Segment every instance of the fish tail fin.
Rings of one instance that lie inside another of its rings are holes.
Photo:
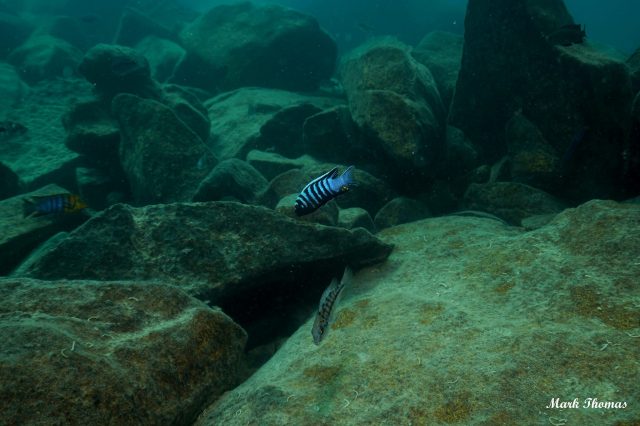
[[[357,184],[353,176],[353,172],[354,166],[349,166],[341,175],[339,178],[341,181],[341,186],[345,187],[356,186],[357,186]]]
[[[33,216],[36,212],[36,207],[35,203],[32,199],[28,198],[23,198],[23,218],[27,218]]]
[[[341,286],[349,285],[352,280],[353,274],[353,272],[351,268],[347,266],[344,271],[343,276],[340,282]]]

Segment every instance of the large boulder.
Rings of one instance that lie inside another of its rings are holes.
[[[0,201],[0,260],[0,275],[6,275],[14,268],[27,256],[29,252],[55,234],[65,230],[70,230],[82,224],[88,217],[83,214],[56,215],[26,218],[23,213],[25,201],[34,196],[40,196],[64,193],[69,191],[55,185],[49,185],[35,191],[10,198]]]
[[[383,261],[388,255],[392,247],[382,243],[368,232],[361,229],[350,231],[340,228],[324,227],[290,219],[269,209],[232,202],[157,205],[135,208],[121,204],[113,206],[97,215],[31,264],[25,272],[27,276],[44,279],[82,279],[115,280],[123,279],[150,280],[160,279],[178,285],[191,294],[199,296],[214,303],[241,294],[250,295],[272,283],[284,283],[292,289],[324,268],[333,268],[346,262],[355,266]]]
[[[444,106],[448,109],[454,93],[461,63],[462,53],[464,39],[462,35],[441,31],[433,31],[426,35],[412,51],[411,54],[416,60],[426,66],[431,72],[437,84]]]
[[[122,93],[114,98],[112,106],[112,113],[118,120],[121,136],[119,151],[122,167],[129,181],[134,199],[138,203],[142,204],[190,200],[201,180],[205,177],[209,170],[199,167],[203,158],[209,158],[211,154],[199,136],[186,125],[171,109],[157,101],[140,98],[134,95]]]
[[[5,424],[190,424],[198,415],[204,404],[212,402],[224,392],[236,386],[244,377],[244,358],[245,332],[226,315],[194,299],[175,287],[161,283],[67,281],[49,282],[25,279],[0,279],[0,329],[4,340],[0,354],[0,416]]]
[[[337,51],[337,46],[330,36],[320,28],[315,19],[299,12],[276,5],[256,6],[246,1],[237,4],[216,6],[202,15],[183,30],[180,37],[184,46],[203,60],[211,70],[210,78],[213,84],[225,90],[246,86],[257,86],[279,88],[291,90],[311,90],[317,87],[320,81],[330,78],[334,70]]]
[[[177,66],[186,54],[185,50],[179,45],[172,40],[161,38],[154,36],[147,36],[135,44],[134,48],[144,56],[149,62],[151,70],[151,75],[156,81],[163,82],[167,81],[172,77]]]
[[[244,159],[251,149],[274,150],[290,157],[296,157],[303,154],[302,134],[301,130],[306,119],[314,114],[342,103],[340,99],[310,96],[274,89],[252,88],[245,88],[221,94],[205,102],[211,123],[211,135],[209,143],[213,151],[219,159],[238,158]]]
[[[574,23],[562,0],[471,0],[468,5],[465,23],[465,43],[461,67],[449,119],[451,124],[461,129],[481,151],[486,162],[493,163],[506,153],[505,125],[519,111],[537,127],[557,158],[566,157],[566,182],[556,188],[555,193],[579,200],[622,196],[626,189],[622,183],[624,146],[629,124],[629,114],[632,97],[631,84],[628,70],[624,63],[586,42],[570,44],[566,41],[558,40],[559,28]]]
[[[120,93],[129,93],[145,97],[157,98],[159,94],[159,89],[151,77],[151,72],[148,60],[136,50],[130,47],[106,44],[98,44],[90,49],[85,55],[78,68],[81,75],[88,81],[95,86],[96,92],[108,100]]]
[[[389,167],[395,171],[410,173],[418,171],[427,175],[434,173],[444,144],[444,127],[445,113],[435,81],[427,68],[413,59],[408,48],[398,42],[386,39],[368,44],[356,50],[344,59],[341,66],[342,81],[349,101],[349,106],[354,121],[370,138],[372,145],[368,148],[373,151],[381,151],[391,164]]]
[[[237,388],[224,395],[197,420],[196,426],[256,423],[264,424],[365,425],[483,425],[564,423],[571,424],[632,424],[640,415],[637,405],[640,349],[637,338],[640,328],[640,288],[637,284],[640,273],[640,206],[596,200],[559,214],[549,225],[532,232],[505,226],[496,220],[467,217],[440,217],[385,229],[377,235],[397,247],[385,263],[356,272],[335,309],[335,320],[320,345],[313,344],[311,331],[315,315],[311,315],[264,366]],[[582,406],[587,398],[597,398],[599,403],[618,403],[617,408],[544,409],[553,400],[573,400],[574,395]]]

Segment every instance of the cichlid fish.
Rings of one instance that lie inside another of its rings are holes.
[[[338,168],[336,167],[307,184],[298,196],[296,200],[295,211],[298,216],[302,216],[313,212],[337,196],[348,191],[351,186],[355,185],[352,175],[353,166],[350,166],[338,177]]]
[[[76,213],[83,209],[88,207],[86,203],[80,199],[78,195],[67,193],[39,196],[34,196],[23,199],[23,213],[24,217],[38,216],[42,216],[54,214],[61,214]]]
[[[312,329],[313,342],[318,345],[326,335],[329,327],[333,319],[333,315],[334,309],[337,304],[339,297],[343,289],[352,279],[352,273],[351,269],[347,267],[344,272],[342,279],[339,281],[334,278],[322,295],[320,300],[319,307]]]

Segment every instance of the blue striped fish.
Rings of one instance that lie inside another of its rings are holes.
[[[23,199],[23,213],[24,217],[38,216],[42,216],[54,214],[60,214],[75,213],[87,207],[86,203],[80,199],[78,195],[67,193],[58,194],[39,196],[34,196]]]
[[[337,196],[348,191],[350,186],[355,184],[352,175],[353,166],[350,166],[338,177],[338,168],[336,167],[307,184],[298,196],[296,200],[295,211],[298,216],[302,216],[313,212]]]
[[[313,342],[318,345],[326,335],[329,327],[333,319],[333,315],[334,309],[337,304],[339,297],[343,289],[352,279],[352,273],[351,269],[347,267],[344,272],[342,279],[339,281],[334,278],[322,295],[320,300],[319,307],[312,329]]]

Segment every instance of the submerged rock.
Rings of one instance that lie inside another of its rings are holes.
[[[446,110],[448,110],[452,100],[460,68],[464,38],[460,35],[441,31],[433,31],[426,35],[411,52],[412,56],[419,62],[427,67],[432,74],[438,86],[439,92]]]
[[[1,162],[0,163],[0,200],[5,199],[17,194],[19,192],[20,186],[19,177],[11,169]]]
[[[44,80],[32,86],[24,98],[12,108],[8,118],[21,124],[27,130],[10,140],[0,143],[0,157],[4,163],[12,169],[24,183],[26,190],[32,190],[53,183],[70,188],[74,187],[75,168],[78,164],[78,154],[69,150],[64,144],[65,134],[61,119],[71,102],[83,102],[91,96],[91,85],[79,79],[58,80]]]
[[[560,200],[541,190],[516,182],[492,182],[484,184],[471,184],[464,195],[463,203],[466,209],[484,211],[495,215],[511,224],[519,226],[524,218],[536,215],[558,213],[566,207]]]
[[[595,389],[599,401],[635,401],[640,374],[636,362],[640,355],[637,342],[640,290],[636,282],[640,272],[637,255],[640,251],[640,206],[597,201],[561,213],[548,225],[530,232],[508,227],[495,220],[465,217],[436,217],[380,231],[381,238],[397,247],[386,262],[357,272],[336,308],[336,318],[322,344],[315,346],[311,334],[313,316],[291,336],[271,359],[242,385],[224,395],[197,420],[196,426],[251,423],[258,419],[264,424],[395,424],[399,425],[464,424],[542,424],[558,414],[557,410],[544,408],[553,396],[540,396],[540,389],[553,389],[560,395],[570,395],[578,389]],[[564,410],[561,415],[571,424],[589,424],[600,418],[611,424],[624,424],[637,417],[637,408],[611,409],[597,413],[590,409]]]
[[[396,197],[381,207],[375,216],[374,221],[376,229],[380,230],[405,223],[423,219],[432,215],[426,206],[420,202],[416,200],[404,197]]]
[[[513,181],[524,183],[548,191],[553,191],[560,183],[564,166],[556,151],[543,136],[538,128],[522,114],[518,113],[506,124],[506,139],[509,158],[510,176]]]
[[[127,94],[120,94],[114,98],[112,108],[114,116],[118,119],[121,135],[119,154],[122,166],[130,184],[134,201],[141,204],[190,200],[200,182],[210,170],[197,167],[202,158],[211,154],[197,134],[184,124],[171,109],[156,101]]]
[[[306,91],[315,89],[322,80],[329,79],[334,70],[337,51],[337,46],[330,36],[320,28],[315,19],[299,12],[276,5],[256,6],[246,1],[237,4],[217,6],[206,12],[183,30],[180,36],[182,43],[186,49],[200,57],[210,69],[210,76],[224,91],[245,86],[257,86]]]
[[[465,23],[465,44],[461,67],[449,119],[452,125],[460,128],[482,153],[483,161],[493,163],[507,152],[505,125],[515,114],[520,112],[537,127],[557,158],[566,157],[566,181],[555,188],[554,194],[580,200],[623,196],[627,190],[622,181],[622,155],[629,124],[629,114],[632,97],[631,84],[628,69],[624,63],[586,42],[563,46],[552,42],[545,36],[564,26],[574,23],[562,0],[543,1],[471,0],[468,5]]]
[[[8,113],[14,108],[16,104],[22,100],[28,91],[28,87],[21,79],[16,69],[11,65],[7,63],[0,63],[0,98],[2,101],[0,104],[0,116],[4,117]]]
[[[112,162],[117,159],[120,136],[118,124],[101,101],[92,100],[87,102],[80,102],[74,105],[70,109],[62,118],[62,123],[67,133],[65,144],[70,150],[84,155],[97,162],[104,163]]]
[[[0,327],[3,337],[0,367],[0,417],[9,424],[98,424],[108,422],[120,424],[189,424],[196,418],[203,406],[238,384],[244,377],[244,360],[245,332],[221,311],[212,309],[170,285],[162,283],[68,281],[49,282],[25,279],[0,279]]]
[[[177,66],[186,54],[185,50],[179,45],[173,41],[166,39],[152,36],[148,36],[139,41],[134,47],[139,52],[148,59],[151,70],[151,76],[157,81],[161,82],[166,82],[172,77]]]
[[[388,256],[392,246],[384,244],[363,229],[351,231],[340,228],[318,226],[290,219],[269,209],[232,202],[155,205],[134,209],[126,205],[115,205],[96,216],[34,262],[25,274],[30,277],[46,279],[154,280],[158,279],[178,285],[190,294],[205,298],[216,304],[220,299],[253,292],[272,282],[296,283],[296,278],[289,272],[298,269],[300,276],[311,276],[314,268],[342,265],[346,262],[355,266],[379,262]]]
[[[211,123],[211,134],[209,144],[217,157],[222,160],[230,158],[243,158],[253,149],[272,150],[295,157],[302,155],[302,128],[306,118],[323,110],[344,102],[338,99],[304,95],[280,90],[256,88],[245,88],[221,94],[205,102]]]
[[[200,184],[193,197],[193,201],[216,201],[228,198],[246,203],[250,203],[254,201],[259,193],[265,189],[269,182],[254,168],[250,164],[238,159],[229,159],[219,163],[207,176]]]
[[[349,106],[353,119],[366,135],[370,135],[368,150],[379,151],[392,163],[387,166],[397,174],[418,172],[429,175],[434,173],[444,144],[444,127],[445,113],[436,84],[429,70],[412,58],[407,47],[395,41],[382,40],[357,49],[343,60],[340,73],[349,102]]]
[[[98,44],[90,49],[85,55],[78,68],[81,75],[94,85],[98,93],[106,99],[110,99],[119,93],[131,93],[139,96],[155,98],[159,96],[159,89],[152,79],[149,63],[145,57],[132,48],[123,46],[104,44]]]
[[[9,62],[15,65],[23,79],[28,83],[33,84],[39,81],[64,77],[65,78],[71,77],[76,73],[76,69],[82,58],[82,52],[78,49],[65,41],[51,36],[35,36],[30,38],[22,45],[12,51],[8,58]]]
[[[279,175],[291,169],[299,169],[319,163],[315,159],[310,156],[306,155],[296,158],[288,158],[272,152],[268,152],[257,150],[252,150],[247,154],[246,161],[263,175],[266,179],[270,180]]]

